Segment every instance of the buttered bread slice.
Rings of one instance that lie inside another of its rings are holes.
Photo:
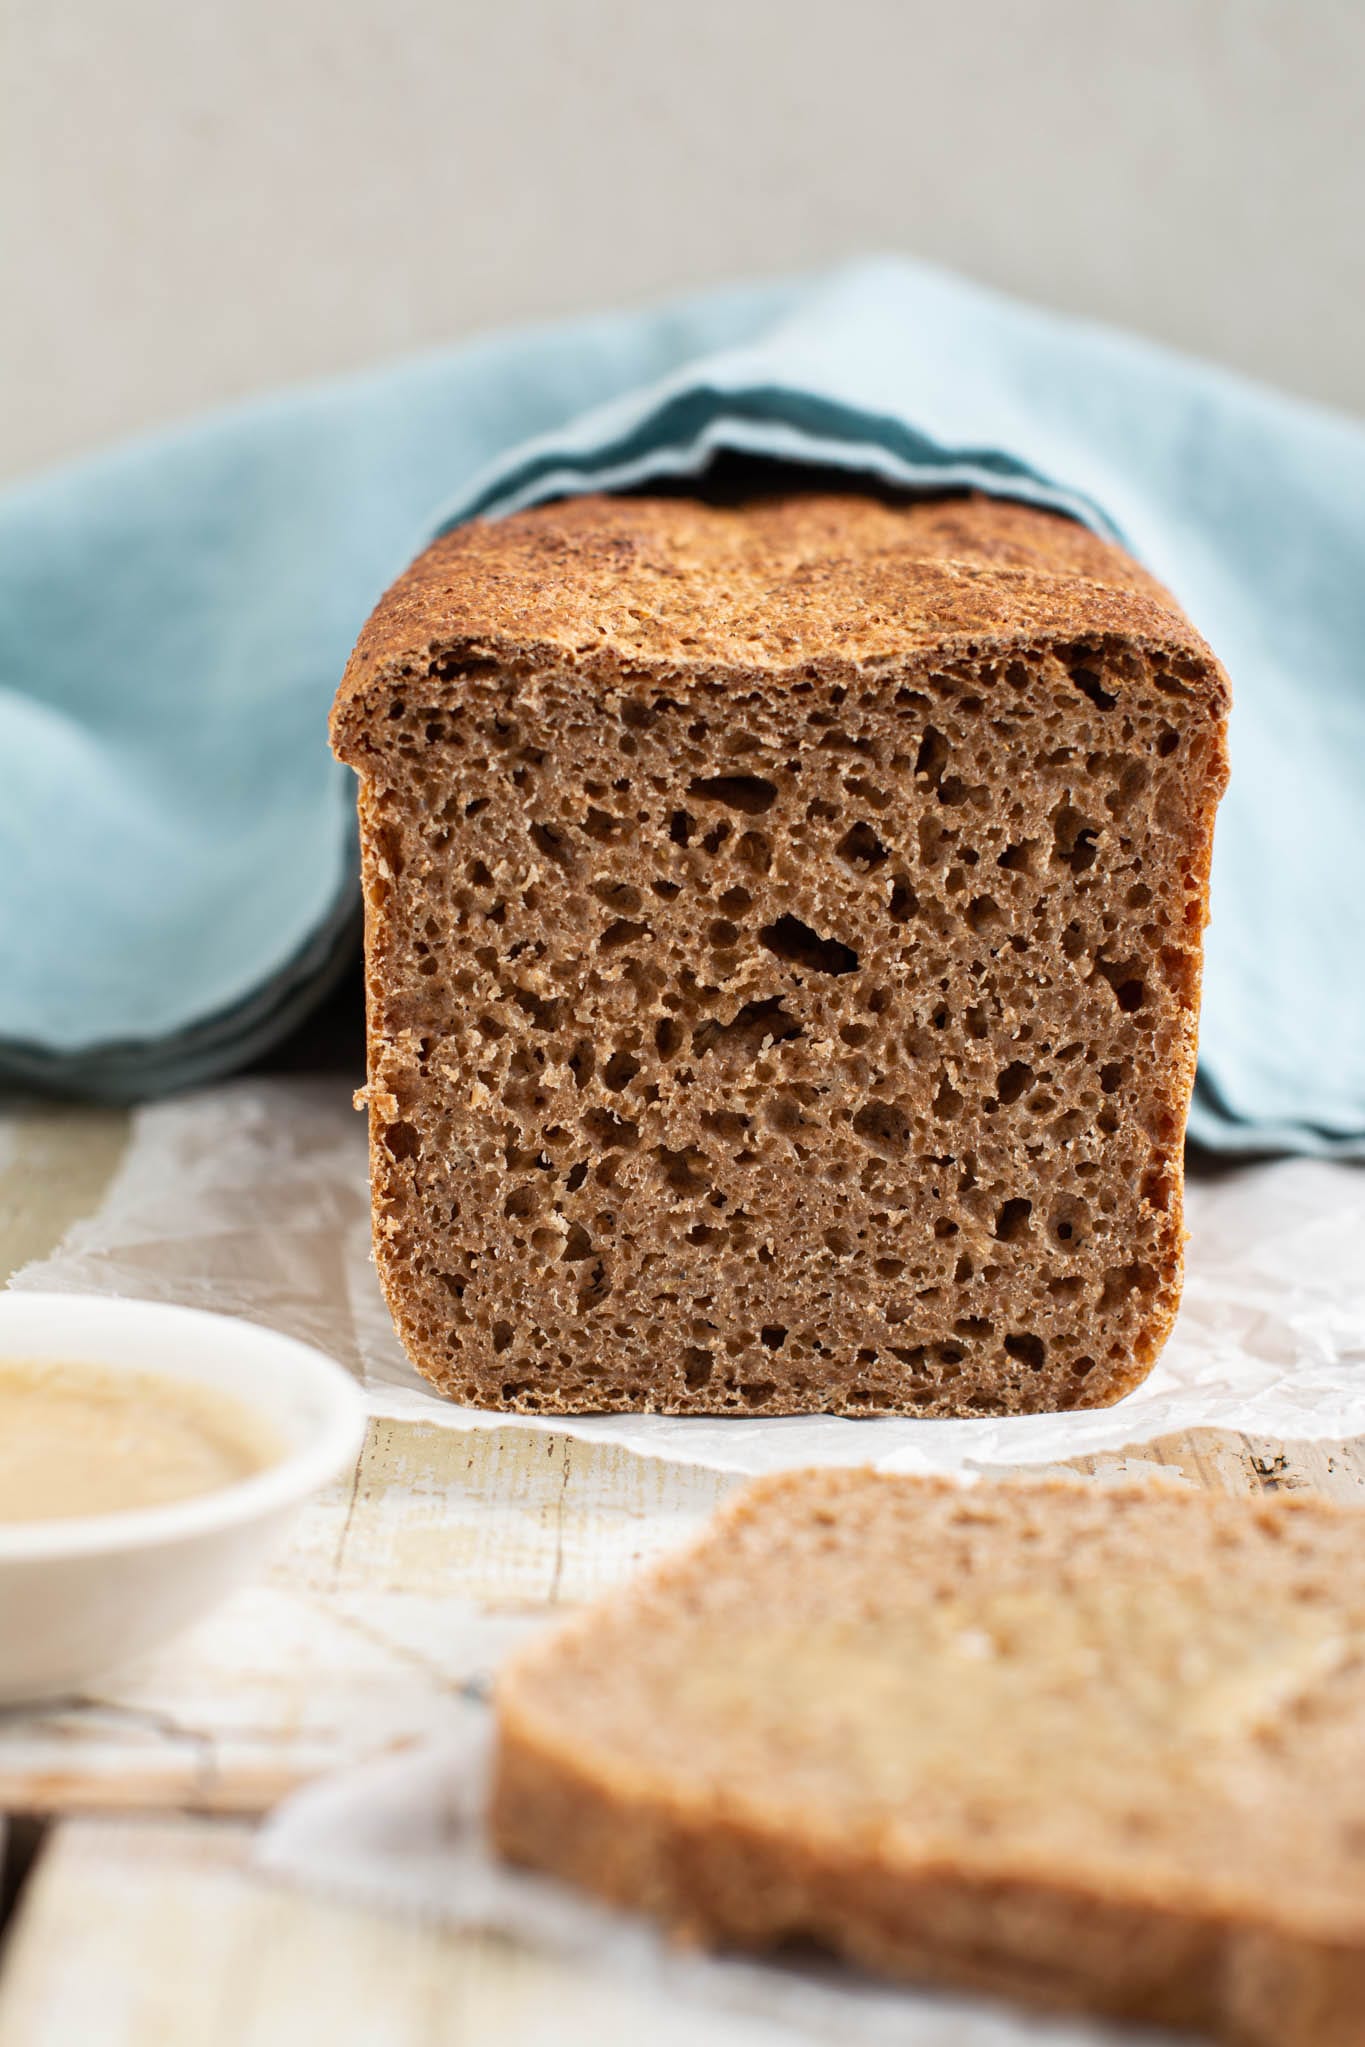
[[[1298,1499],[1243,1501],[1165,1487],[1115,1490],[1070,1483],[956,1485],[865,1473],[806,1472],[748,1487],[690,1550],[520,1654],[501,1676],[497,1696],[500,1743],[490,1825],[501,1852],[706,1942],[761,1949],[804,1938],[891,1975],[1207,2031],[1255,2047],[1357,2047],[1365,2037],[1365,1514]]]

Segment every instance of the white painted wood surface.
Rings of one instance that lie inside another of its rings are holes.
[[[61,1827],[29,1888],[0,1995],[0,2047],[349,2047],[627,2047],[698,2047],[696,2012],[674,2013],[627,1984],[509,1944],[384,1918],[353,1906],[277,1888],[244,1866],[250,1833],[245,1826],[184,1819],[170,1822],[76,1821]],[[725,2039],[777,2047],[772,2030],[725,2025]]]

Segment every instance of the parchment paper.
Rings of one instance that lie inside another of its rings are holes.
[[[645,1920],[602,1908],[557,1883],[508,1868],[489,1855],[483,1829],[489,1738],[485,1715],[470,1707],[463,1726],[449,1739],[309,1787],[280,1808],[256,1837],[256,1864],[289,1881],[410,1917],[527,1940],[588,1970],[609,1971],[648,1994],[652,2013],[684,2021],[667,2038],[687,2039],[686,2010],[699,2012],[691,2037],[712,2047],[767,2047],[780,2041],[867,2042],[869,2047],[1157,2047],[1180,2047],[1184,2036],[1054,2017],[1030,2017],[984,2002],[893,1987],[833,1962],[767,1962],[674,1949]]]
[[[517,1424],[598,1439],[671,1460],[755,1473],[803,1464],[873,1464],[886,1470],[959,1471],[1111,1450],[1198,1425],[1225,1426],[1268,1437],[1341,1438],[1365,1431],[1365,1169],[1317,1160],[1292,1159],[1222,1171],[1188,1185],[1189,1248],[1185,1297],[1175,1332],[1150,1379],[1117,1407],[1079,1414],[956,1422],[824,1418],[516,1417]],[[136,1113],[129,1150],[97,1214],[75,1226],[53,1256],[22,1269],[13,1285],[163,1299],[243,1315],[318,1344],[357,1374],[375,1414],[414,1417],[457,1429],[508,1425],[509,1417],[450,1405],[435,1396],[407,1363],[391,1329],[370,1257],[365,1130],[341,1078],[245,1080],[146,1107]]]

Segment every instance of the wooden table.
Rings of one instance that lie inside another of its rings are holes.
[[[465,2042],[593,2044],[636,2036],[663,2047],[695,2037],[684,2017],[640,2008],[637,1993],[507,1943],[406,1924],[354,1906],[289,1892],[257,1876],[246,1861],[253,1822],[292,1785],[444,1728],[461,1691],[518,1632],[611,1584],[695,1527],[737,1480],[515,1427],[461,1434],[427,1424],[374,1422],[355,1478],[317,1500],[266,1581],[242,1592],[197,1630],[88,1697],[49,1713],[0,1715],[0,1812],[10,1815],[0,1956],[0,2047],[423,2047]],[[0,1117],[0,1277],[49,1250],[76,1218],[93,1211],[124,1144],[126,1121],[116,1112],[33,1110]],[[1114,1457],[1077,1460],[1084,1471],[1157,1463],[1202,1486],[1249,1493],[1302,1486],[1332,1497],[1365,1500],[1365,1443],[1293,1445],[1210,1431],[1165,1439]]]

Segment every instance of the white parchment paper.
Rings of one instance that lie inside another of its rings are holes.
[[[708,2047],[759,2047],[780,2041],[867,2042],[869,2047],[1141,2047],[1181,2047],[1176,2035],[1070,2019],[1025,2016],[985,2002],[893,1987],[835,1962],[754,1961],[674,1949],[645,1920],[607,1910],[549,1880],[508,1868],[489,1854],[483,1829],[488,1747],[485,1717],[470,1707],[466,1725],[450,1738],[307,1788],[275,1813],[256,1838],[256,1865],[304,1886],[426,1921],[512,1935],[596,1972],[608,1971],[648,1994],[651,2010],[683,2021],[667,2038],[704,2040]],[[684,2014],[691,2008],[698,2015],[690,2030]]]
[[[1176,1430],[1207,1424],[1289,1439],[1342,1438],[1365,1431],[1365,1167],[1294,1158],[1223,1171],[1188,1185],[1189,1247],[1184,1301],[1173,1338],[1145,1384],[1114,1408],[1065,1415],[952,1421],[823,1418],[515,1417],[517,1424],[608,1441],[644,1454],[754,1474],[802,1464],[872,1464],[887,1470],[954,1471],[1116,1450]],[[408,1364],[392,1332],[370,1256],[365,1129],[343,1080],[244,1080],[144,1108],[136,1113],[130,1146],[97,1214],[75,1226],[53,1256],[22,1269],[13,1285],[165,1299],[249,1317],[319,1345],[355,1372],[376,1415],[419,1417],[451,1428],[506,1426],[511,1417],[458,1407],[437,1398]]]

